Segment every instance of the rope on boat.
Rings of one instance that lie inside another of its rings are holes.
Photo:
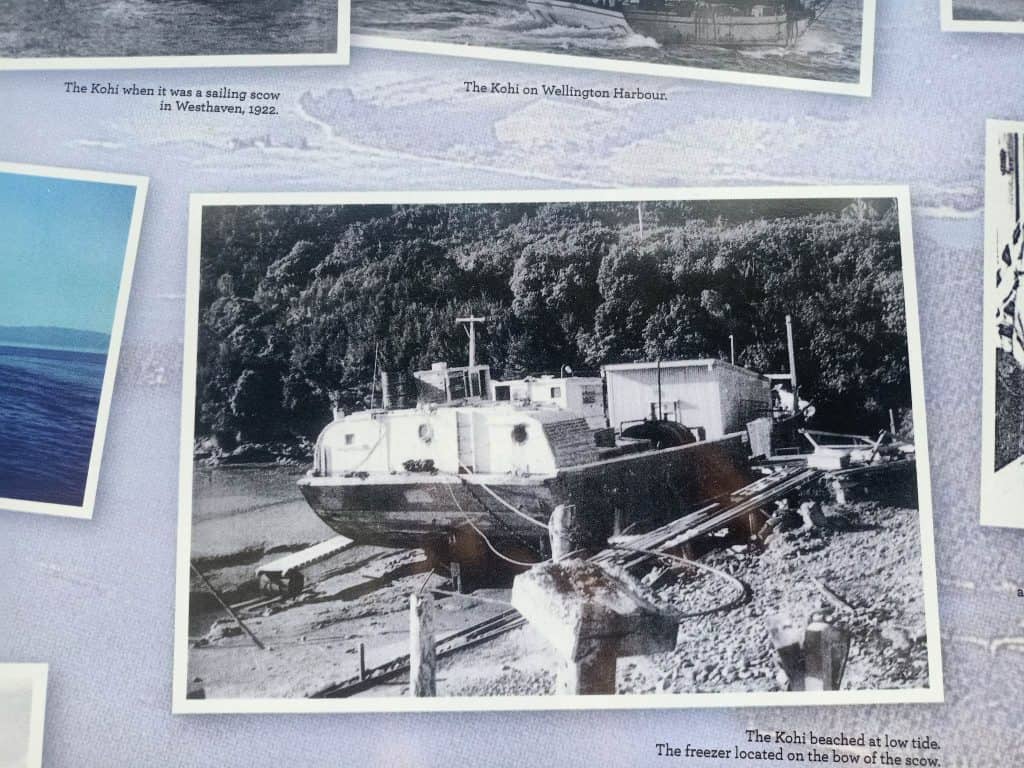
[[[482,483],[477,483],[477,485],[510,511],[532,524],[541,528],[547,531],[548,527],[547,524],[541,522],[529,516],[502,498],[494,491],[486,485]],[[459,466],[468,473],[474,474],[472,471],[460,462]],[[458,476],[461,481],[465,482],[461,476]]]
[[[747,600],[750,593],[749,586],[730,574],[718,568],[661,551],[613,544],[612,548],[671,560],[679,563],[678,568],[687,566],[719,576],[734,586],[738,593],[732,600],[714,608],[688,613],[678,613],[674,611],[667,611],[681,623],[683,620],[697,618],[729,610],[740,605]]]
[[[538,563],[529,563],[516,560],[500,552],[495,548],[486,535],[470,518],[462,508],[457,499],[450,485],[446,485],[453,502],[458,510],[463,516],[465,521],[480,537],[491,552],[503,560],[516,566],[529,568]]]
[[[817,9],[816,8],[815,14],[805,30],[810,29],[811,26],[821,18],[832,4],[833,4],[834,0],[825,0],[824,5]]]

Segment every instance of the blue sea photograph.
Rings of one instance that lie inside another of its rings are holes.
[[[44,506],[81,509],[88,506],[98,428],[104,408],[105,381],[118,317],[122,286],[139,189],[135,183],[118,183],[0,170],[0,284],[0,508],[28,511],[53,511]]]

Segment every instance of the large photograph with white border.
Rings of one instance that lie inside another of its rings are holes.
[[[871,96],[875,29],[875,0],[697,0],[441,0],[437,3],[420,0],[397,4],[381,0],[364,0],[353,7],[353,45],[404,51],[661,76],[859,96]],[[547,82],[548,87],[572,88],[564,80]]]
[[[529,192],[192,195],[183,388],[174,691],[175,712],[286,712],[741,706],[937,702],[942,696],[931,501],[909,195],[902,186]]]
[[[339,66],[349,62],[349,0],[250,0],[246,2],[212,2],[197,0],[6,0],[0,19],[0,70],[71,70],[286,66]]]

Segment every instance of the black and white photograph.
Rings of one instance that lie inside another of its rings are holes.
[[[347,65],[349,41],[349,0],[54,0],[4,0],[0,5],[0,69],[88,69],[223,66]]]
[[[411,0],[405,3],[365,0],[353,5],[353,44],[409,51],[666,76],[864,96],[870,96],[873,65],[875,0],[552,0]]]
[[[801,188],[510,193],[192,195],[183,396],[174,700],[175,712],[499,709],[924,702],[942,700],[927,449],[908,194],[904,187]]]
[[[983,524],[1024,527],[1024,513],[1020,501],[1024,492],[1024,292],[1024,237],[1022,233],[1022,182],[1020,165],[1024,124],[989,121],[986,165],[985,354],[983,405],[983,429],[981,514]]]
[[[949,31],[1024,33],[1024,0],[942,0],[942,28]]]
[[[47,664],[13,664],[0,664],[0,768],[41,768],[42,764],[47,675]]]

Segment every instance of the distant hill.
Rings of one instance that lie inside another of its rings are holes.
[[[106,351],[109,345],[109,335],[97,332],[56,327],[30,326],[0,326],[0,344],[13,344],[17,345],[55,347],[84,350]]]

